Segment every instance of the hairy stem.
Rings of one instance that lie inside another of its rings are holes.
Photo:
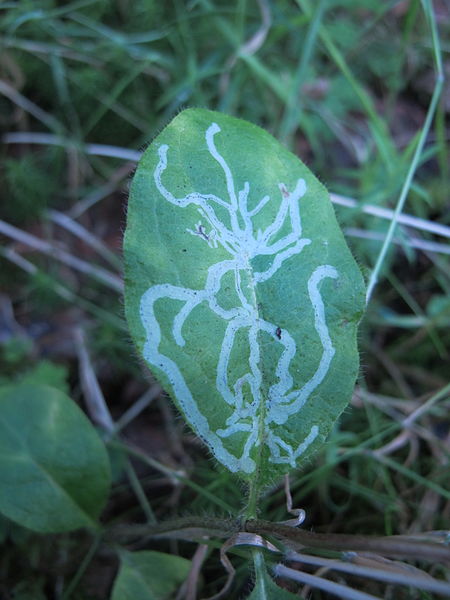
[[[316,533],[262,520],[247,520],[244,525],[246,531],[263,535],[273,535],[289,546],[308,548],[317,548],[336,551],[354,551],[375,552],[382,555],[397,558],[410,558],[434,561],[450,562],[450,546],[442,544],[413,539],[405,536],[391,536],[381,537],[345,534]]]
[[[131,525],[121,525],[110,529],[105,535],[105,539],[117,542],[157,537],[169,537],[185,539],[197,539],[200,537],[229,537],[236,533],[240,530],[240,523],[234,519],[223,519],[211,517],[202,517],[192,516],[155,523]]]
[[[338,552],[355,551],[372,552],[389,557],[432,561],[450,563],[450,548],[448,544],[402,536],[389,536],[383,537],[343,534],[317,533],[259,519],[251,519],[243,521],[210,517],[192,516],[154,524],[119,526],[108,531],[103,538],[108,541],[126,541],[138,538],[169,537],[194,540],[203,537],[230,537],[242,531],[256,534],[264,537],[273,536],[292,549],[313,548]]]

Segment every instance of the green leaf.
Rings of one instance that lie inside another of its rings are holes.
[[[247,600],[298,600],[299,596],[292,593],[278,586],[265,570],[263,573],[258,575],[255,586]]]
[[[178,588],[188,575],[190,567],[190,561],[180,557],[154,551],[145,551],[135,552],[121,551],[121,566],[114,584],[111,600],[166,600]]]
[[[12,594],[12,598],[15,600],[48,600],[43,589],[45,587],[45,583],[40,579],[37,581],[23,581],[21,582],[11,590]]]
[[[60,532],[82,527],[96,527],[95,522],[106,500],[110,483],[110,468],[105,448],[95,429],[77,405],[61,391],[44,385],[21,384],[1,387],[0,394],[0,511],[7,517],[23,526],[38,532]]]
[[[299,596],[292,594],[288,591],[276,585],[272,578],[268,573],[266,567],[264,554],[259,550],[254,551],[255,583],[255,585],[250,596],[247,597],[247,600],[293,600]]]
[[[355,333],[364,308],[364,282],[338,225],[325,188],[300,161],[263,130],[247,122],[203,109],[189,109],[179,114],[154,141],[142,157],[132,184],[124,246],[126,266],[126,313],[132,336],[150,367],[172,397],[194,431],[206,442],[217,459],[233,472],[251,480],[257,472],[265,483],[298,465],[323,443],[330,429],[350,399],[359,364]]]
[[[36,385],[37,384],[44,384],[60,390],[65,393],[69,393],[69,386],[67,382],[68,375],[68,371],[65,366],[59,365],[47,360],[41,360],[31,368],[20,374],[16,379],[17,381],[20,376],[20,382]]]

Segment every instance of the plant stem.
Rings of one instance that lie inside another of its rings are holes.
[[[155,523],[139,525],[121,525],[110,529],[105,535],[105,540],[119,542],[134,539],[156,538],[160,537],[165,538],[196,539],[204,536],[211,537],[230,537],[240,530],[239,524],[236,520],[230,519],[223,519],[211,517],[202,517],[192,516]]]
[[[450,547],[441,543],[437,543],[419,540],[403,536],[391,536],[381,537],[346,534],[326,534],[311,532],[280,524],[262,520],[250,520],[245,523],[245,530],[262,536],[273,535],[289,546],[293,545],[303,548],[317,548],[339,552],[354,551],[375,552],[382,555],[395,558],[408,558],[442,562],[450,562]]]
[[[339,552],[353,551],[374,552],[387,557],[425,560],[435,562],[450,562],[450,546],[440,541],[431,541],[405,536],[387,536],[383,537],[328,533],[317,533],[265,520],[251,519],[241,523],[237,520],[198,516],[192,516],[154,524],[121,526],[112,529],[105,534],[105,539],[109,541],[123,541],[137,538],[141,539],[153,537],[189,539],[198,539],[202,537],[230,537],[242,531],[256,534],[263,537],[274,536],[289,548],[314,548]]]
[[[257,509],[258,501],[260,493],[259,482],[259,477],[257,476],[249,483],[248,502],[244,513],[245,519],[256,519],[257,515]]]
[[[265,587],[266,570],[264,556],[263,552],[259,549],[255,549],[252,551],[256,585],[260,585]]]

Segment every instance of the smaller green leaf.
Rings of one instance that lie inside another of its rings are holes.
[[[248,597],[247,600],[293,600],[298,599],[298,596],[278,586],[269,575],[265,569],[262,573],[258,572],[255,586],[252,592]]]
[[[106,500],[110,484],[110,467],[105,447],[93,426],[76,404],[62,392],[51,387],[42,385],[21,384],[0,387],[0,512],[20,525],[39,532],[56,532],[67,531],[82,527],[96,527],[95,522]]]
[[[190,561],[180,557],[154,551],[145,551],[135,552],[121,551],[121,566],[113,588],[111,600],[167,600],[171,595],[187,577],[190,567]]]
[[[69,393],[69,386],[67,381],[68,377],[68,369],[65,367],[47,360],[41,360],[31,368],[20,374],[15,379],[20,382],[34,385],[38,384],[47,385],[56,388],[65,393]]]
[[[40,579],[36,581],[24,581],[19,583],[12,591],[12,597],[15,600],[48,600],[43,590],[44,585],[44,581]]]

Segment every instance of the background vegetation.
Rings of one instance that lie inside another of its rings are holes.
[[[0,126],[2,130],[0,208],[0,382],[23,380],[49,383],[76,398],[101,430],[113,419],[115,435],[107,441],[114,472],[114,489],[102,519],[104,523],[153,521],[186,514],[236,515],[242,507],[244,491],[210,460],[199,442],[185,427],[133,351],[122,313],[121,240],[125,222],[127,187],[141,149],[184,107],[197,106],[220,110],[262,125],[295,152],[333,193],[338,219],[367,278],[375,263],[414,154],[437,81],[430,26],[419,0],[386,1],[366,0],[187,0],[75,0],[19,0],[0,3]],[[305,526],[316,531],[386,535],[449,529],[450,509],[449,451],[450,447],[450,275],[449,130],[450,92],[445,85],[431,129],[426,137],[404,213],[397,228],[360,331],[362,371],[351,405],[315,461],[290,477],[294,504],[307,510]],[[36,535],[1,518],[0,598],[107,598],[118,565],[109,549],[96,550],[86,532],[55,536]],[[444,73],[450,69],[450,4],[444,0],[435,0],[433,9],[441,40]],[[216,553],[211,545],[199,586],[204,597],[218,591],[225,578]],[[283,487],[272,489],[262,503],[262,517],[276,521],[287,518]],[[404,592],[359,579],[357,586],[383,598],[431,598],[426,592]],[[251,588],[243,550],[231,557],[237,568],[233,598]],[[158,541],[144,546],[192,558],[194,544]],[[430,567],[432,575],[443,577],[441,566]],[[327,598],[323,592],[314,591],[312,598]]]

